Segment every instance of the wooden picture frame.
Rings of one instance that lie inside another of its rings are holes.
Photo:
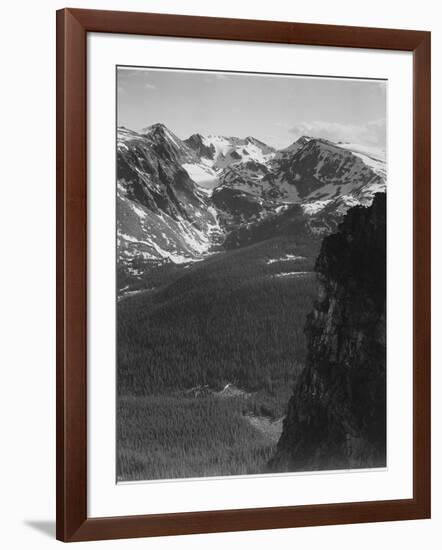
[[[430,518],[430,33],[405,30],[348,27],[267,21],[226,19],[186,16],[72,9],[57,11],[57,477],[57,539],[64,541],[77,541],[311,526],[350,523]],[[413,53],[414,122],[413,285],[414,320],[413,336],[413,499],[326,504],[102,518],[88,518],[87,509],[87,179],[86,129],[87,125],[87,56],[86,35],[92,33],[115,33],[305,45],[404,51]]]

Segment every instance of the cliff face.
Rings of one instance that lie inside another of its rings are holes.
[[[305,368],[296,383],[275,455],[270,464],[271,470],[280,471],[381,467],[386,465],[386,195],[377,194],[370,208],[356,207],[349,210],[337,233],[325,238],[315,267],[321,284],[320,298],[307,320],[305,330],[308,342],[308,355]]]

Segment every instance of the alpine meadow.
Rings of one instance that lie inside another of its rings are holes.
[[[129,67],[117,67],[116,195],[117,203],[117,482],[379,467],[386,466],[386,114],[386,83],[382,81]]]

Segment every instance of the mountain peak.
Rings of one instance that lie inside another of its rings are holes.
[[[194,133],[188,138],[183,142],[188,146],[196,153],[200,156],[212,160],[214,159],[216,150],[213,144],[207,142],[207,140],[204,136],[199,133]]]
[[[166,126],[162,123],[158,122],[146,127],[141,130],[141,133],[144,134],[154,132],[170,132]]]
[[[311,142],[316,141],[315,138],[313,138],[309,136],[303,135],[293,142],[288,146],[283,149],[280,150],[282,154],[289,153],[295,153],[304,147],[307,143]]]
[[[245,142],[254,145],[263,151],[264,154],[272,153],[276,151],[275,150],[272,146],[270,146],[266,143],[252,136],[248,136],[245,138]]]
[[[182,149],[184,146],[182,140],[175,135],[165,124],[161,123],[155,123],[141,130],[141,134],[157,142],[167,142],[171,146],[176,149]]]
[[[244,141],[247,143],[250,143],[254,145],[260,146],[264,146],[268,147],[268,146],[256,138],[252,136],[247,136]]]
[[[315,139],[309,136],[303,135],[297,139],[295,143],[296,143],[302,146],[303,145],[304,145],[313,139]]]
[[[183,141],[188,142],[196,142],[201,143],[204,141],[204,137],[202,134],[198,133],[195,133],[191,135],[185,140]]]

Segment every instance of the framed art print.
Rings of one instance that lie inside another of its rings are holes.
[[[57,18],[57,539],[70,541],[426,518],[430,517],[430,220],[430,34],[425,32],[150,14],[64,9]]]

